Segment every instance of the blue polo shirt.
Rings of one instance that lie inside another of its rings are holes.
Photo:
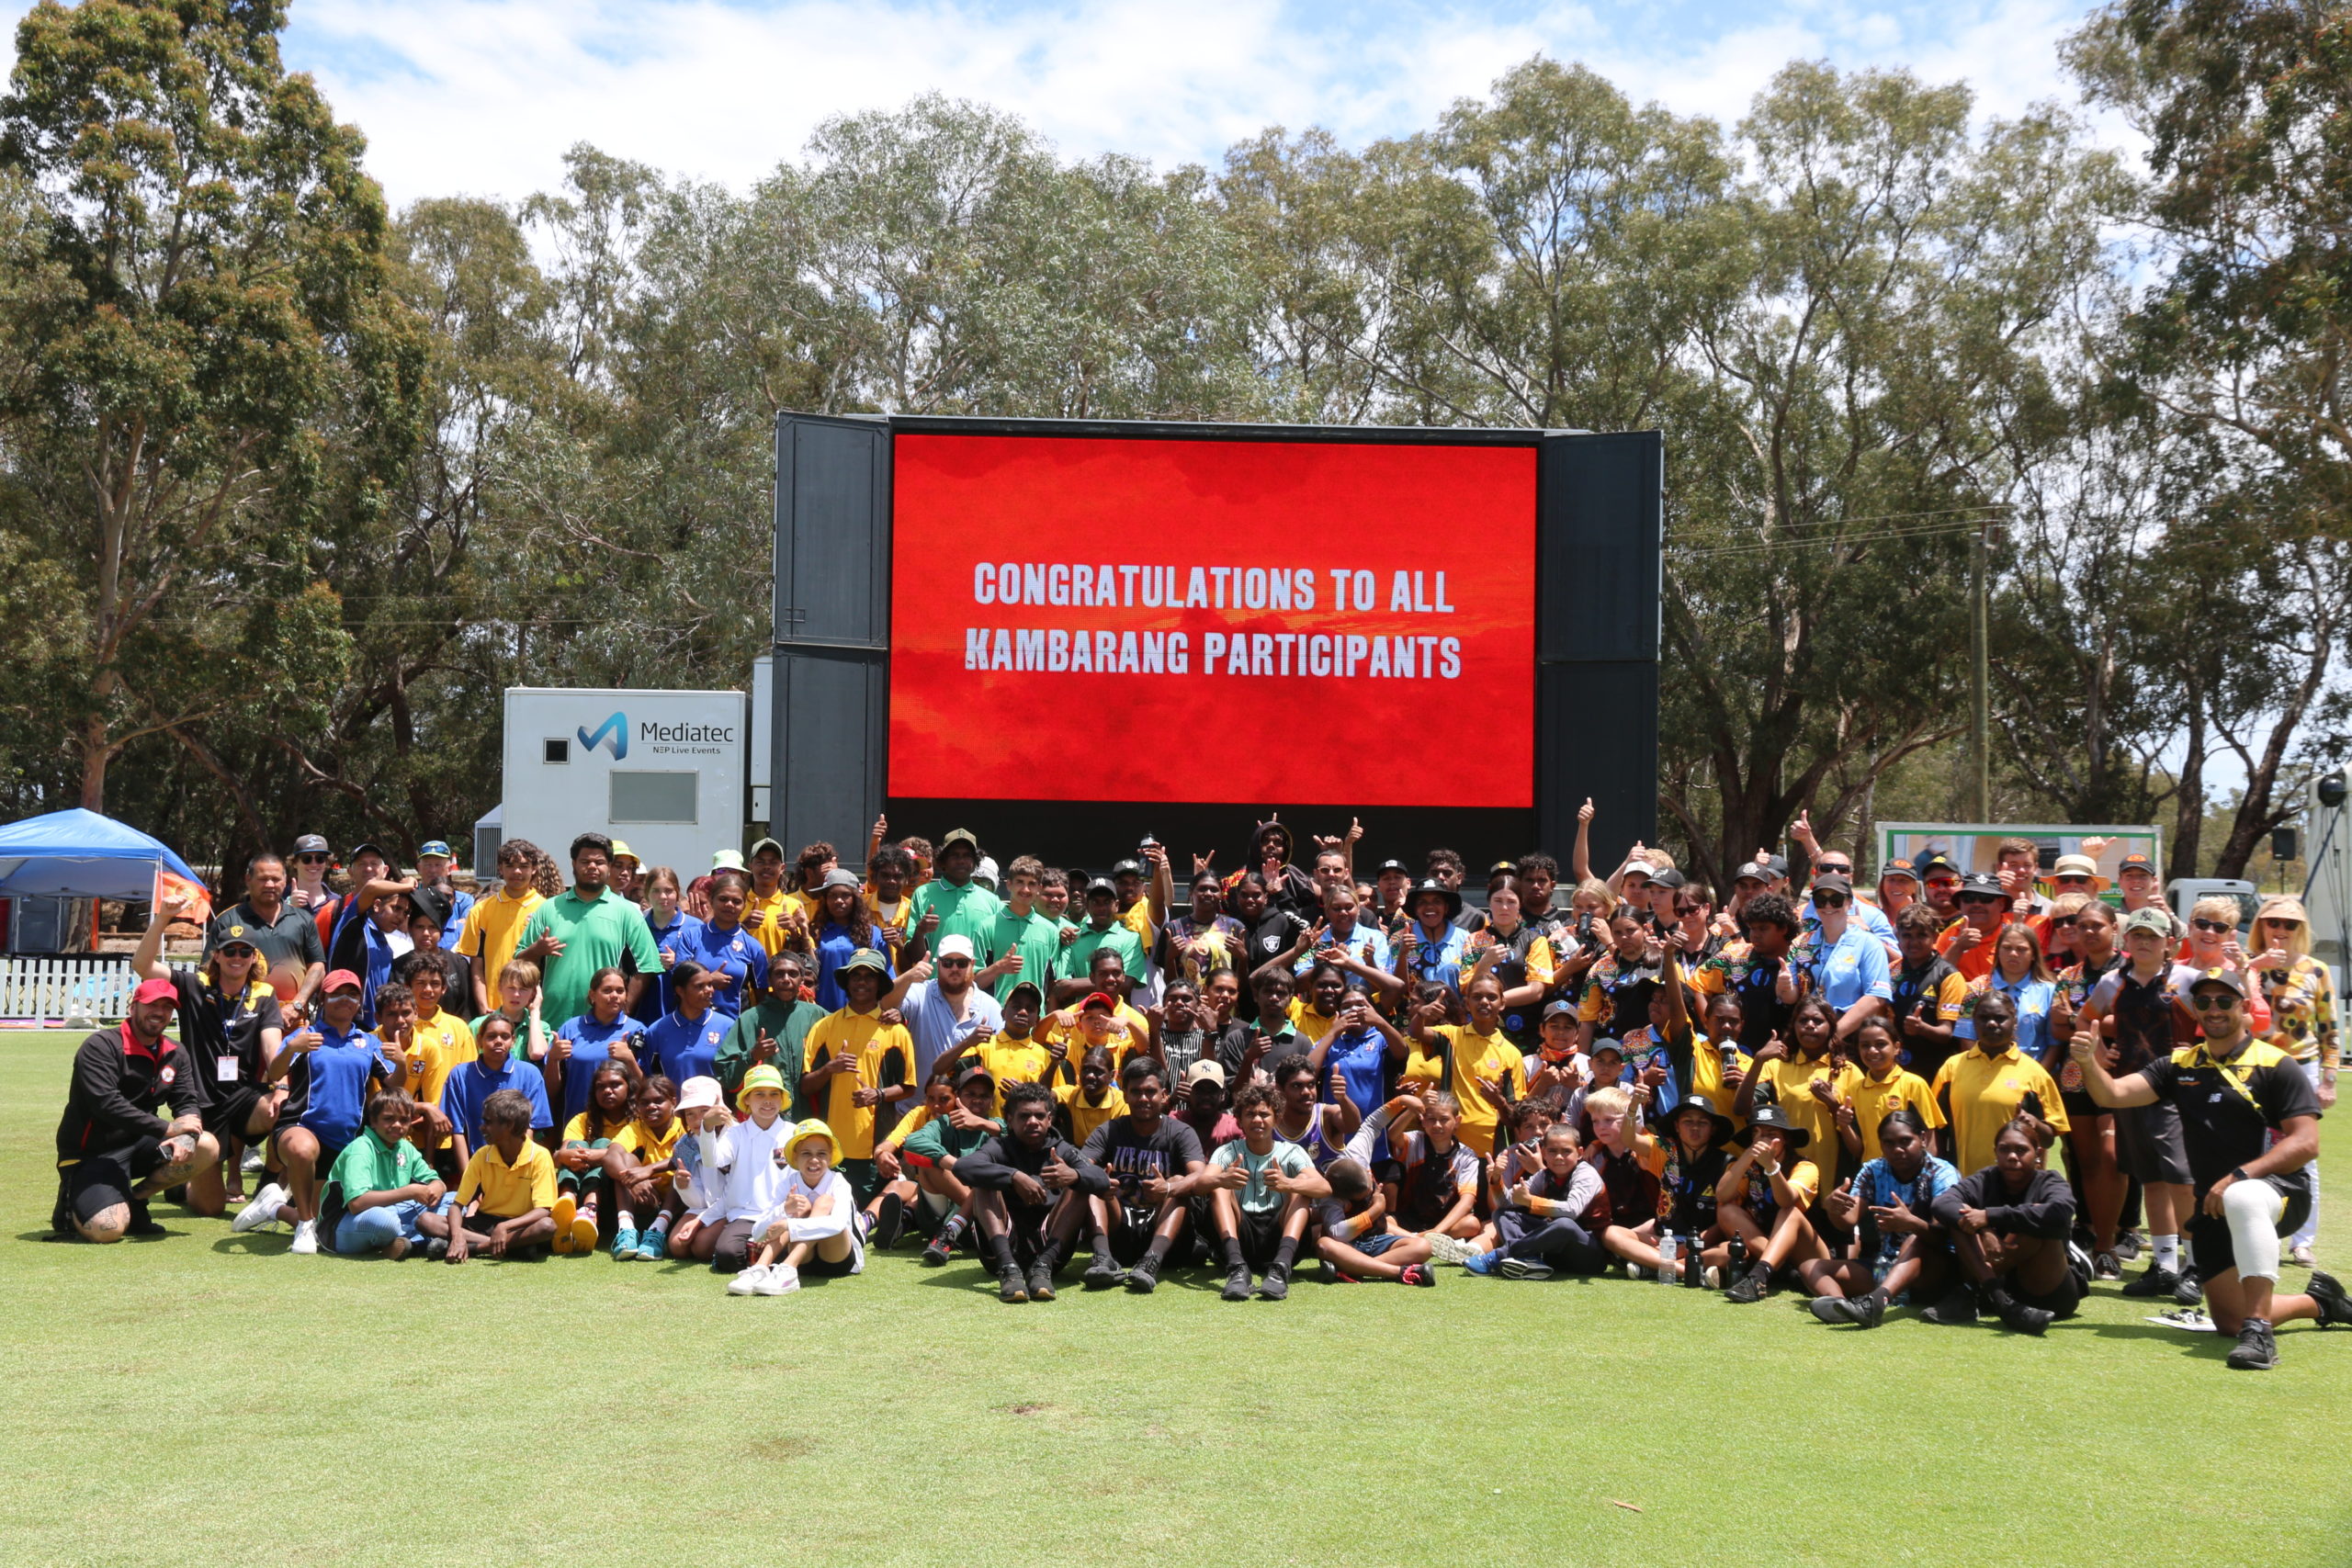
[[[740,925],[727,931],[707,922],[695,921],[673,942],[657,939],[658,945],[669,948],[678,960],[691,960],[706,969],[722,973],[727,978],[714,997],[713,1010],[730,1020],[740,1015],[747,1000],[746,981],[753,997],[765,989],[769,966],[767,953],[756,937]],[[674,1013],[677,999],[665,974],[662,987],[666,1009]]]
[[[478,1058],[455,1066],[445,1082],[439,1108],[475,1149],[486,1143],[481,1122],[481,1108],[491,1093],[511,1089],[524,1093],[532,1104],[532,1128],[548,1129],[554,1125],[542,1073],[535,1065],[511,1055],[504,1067],[493,1073]]]
[[[293,1122],[312,1133],[322,1146],[321,1169],[360,1133],[371,1081],[400,1082],[405,1072],[405,1062],[371,1034],[359,1030],[339,1034],[322,1021],[315,1026],[324,1041],[316,1050],[297,1055],[289,1069],[289,1104],[300,1106]]]
[[[1859,925],[1850,924],[1836,943],[1824,947],[1817,933],[1804,953],[1804,970],[1815,991],[1841,1013],[1868,996],[1891,1001],[1894,988],[1885,947],[1878,938]]]
[[[587,1109],[590,1083],[596,1069],[612,1057],[611,1044],[615,1040],[628,1042],[646,1032],[644,1023],[624,1014],[610,1024],[600,1023],[593,1014],[582,1014],[567,1021],[548,1036],[551,1054],[555,1038],[568,1039],[573,1047],[570,1060],[563,1065],[560,1112],[555,1124],[560,1127]]]
[[[1386,1039],[1378,1030],[1368,1027],[1360,1031],[1335,1030],[1326,1042],[1325,1069],[1317,1087],[1317,1103],[1335,1104],[1329,1088],[1329,1068],[1340,1070],[1348,1094],[1361,1116],[1368,1117],[1387,1101],[1395,1067],[1388,1058]],[[1377,1160],[1387,1157],[1385,1134],[1376,1140],[1373,1156]]]
[[[819,932],[817,942],[816,1002],[831,1012],[846,1007],[849,1001],[838,980],[837,972],[860,948],[846,928],[828,922]],[[888,943],[876,934],[863,948],[879,954],[892,980],[897,976]]]
[[[704,922],[682,911],[673,916],[666,925],[657,923],[655,909],[648,908],[643,916],[657,950],[663,950],[672,955],[670,962],[688,956],[687,945]],[[629,1011],[631,1015],[650,1027],[675,1007],[675,998],[671,992],[665,965],[663,973],[650,977]]]
[[[644,1031],[640,1059],[650,1055],[649,1071],[662,1074],[682,1087],[688,1078],[698,1076],[715,1077],[716,1054],[733,1026],[734,1019],[714,1006],[699,1019],[689,1019],[674,1011]]]

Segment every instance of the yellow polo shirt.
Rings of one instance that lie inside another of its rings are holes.
[[[1496,1080],[1511,1100],[1525,1096],[1527,1075],[1522,1053],[1498,1030],[1483,1035],[1469,1024],[1438,1026],[1429,1032],[1450,1042],[1453,1066],[1451,1089],[1462,1109],[1458,1137],[1482,1156],[1492,1155],[1502,1110],[1477,1081],[1480,1077]],[[1416,1043],[1401,1076],[1406,1079],[1442,1083],[1445,1065],[1441,1055]]]
[[[478,1054],[472,1032],[467,1021],[446,1010],[437,1010],[430,1019],[419,1017],[414,1022],[413,1048],[408,1055],[404,1089],[421,1105],[438,1106],[447,1078],[456,1066],[477,1059]],[[446,1138],[434,1145],[446,1144]]]
[[[1908,1108],[1917,1112],[1928,1129],[1939,1128],[1946,1123],[1930,1085],[1918,1076],[1897,1066],[1884,1080],[1873,1079],[1865,1073],[1860,1076],[1849,1095],[1861,1141],[1863,1161],[1883,1157],[1878,1127],[1884,1117],[1899,1108]]]
[[[857,1106],[853,1099],[859,1087],[876,1089],[913,1083],[915,1055],[910,1035],[902,1025],[882,1025],[878,1014],[844,1008],[826,1015],[811,1027],[803,1047],[808,1069],[815,1069],[842,1052],[853,1055],[858,1064],[854,1073],[835,1075],[826,1082],[821,1117],[834,1134],[839,1159],[871,1159],[876,1141],[877,1106]]]
[[[526,1138],[515,1163],[511,1168],[489,1140],[473,1153],[462,1175],[456,1199],[460,1209],[480,1196],[483,1213],[502,1219],[513,1219],[532,1210],[552,1208],[557,1197],[556,1170],[548,1152]]]
[[[1934,1093],[1948,1106],[1955,1152],[1954,1163],[1964,1177],[1995,1164],[1995,1140],[2001,1126],[2017,1115],[2028,1092],[2039,1094],[2041,1118],[2063,1134],[2071,1129],[2057,1087],[2041,1065],[2026,1057],[2013,1044],[1997,1056],[1987,1057],[1975,1047],[1946,1060],[1933,1083]]]
[[[510,897],[502,886],[488,895],[478,897],[463,919],[454,951],[460,955],[474,959],[486,993],[494,1002],[499,997],[499,975],[513,959],[526,924],[546,900],[536,889],[527,889],[520,898]]]
[[[1825,1079],[1839,1098],[1850,1100],[1862,1074],[1850,1064],[1836,1063],[1828,1055],[1808,1062],[1793,1051],[1788,1055],[1750,1069],[1758,1084],[1772,1086],[1777,1105],[1785,1111],[1793,1124],[1808,1132],[1809,1141],[1798,1154],[1827,1173],[1838,1169],[1840,1147],[1834,1112],[1811,1092],[1811,1084]]]

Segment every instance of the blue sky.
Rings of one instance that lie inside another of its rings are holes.
[[[1502,71],[1537,52],[1588,63],[1639,98],[1730,120],[1779,66],[1792,58],[1826,58],[1843,66],[1906,65],[1930,80],[1969,80],[1984,113],[2010,114],[2041,98],[2074,99],[2055,51],[2087,9],[2077,0],[1950,0],[1944,4],[1871,4],[1860,0],[1690,0],[1650,6],[1504,0],[1477,6],[1384,3],[1282,5],[1261,0],[1069,0],[1057,5],[918,0],[293,0],[285,53],[321,79],[338,114],[369,134],[372,166],[396,203],[457,192],[516,199],[558,179],[563,149],[582,140],[674,172],[742,186],[798,151],[813,126],[833,113],[896,105],[928,88],[986,101],[1021,115],[1070,156],[1120,150],[1167,164],[1216,160],[1227,146],[1269,124],[1327,126],[1351,142],[1421,129],[1453,98],[1480,94]]]

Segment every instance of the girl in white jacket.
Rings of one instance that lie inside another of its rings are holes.
[[[713,1198],[700,1214],[694,1247],[695,1257],[710,1261],[715,1271],[732,1275],[745,1269],[753,1239],[765,1217],[781,1203],[786,1177],[783,1148],[795,1125],[782,1116],[785,1093],[781,1075],[764,1063],[747,1072],[737,1101],[749,1119],[715,1132],[708,1119],[696,1135],[704,1182]]]
[[[854,1193],[845,1179],[831,1167],[836,1145],[828,1126],[820,1120],[798,1122],[783,1147],[789,1168],[779,1202],[759,1224],[757,1258],[728,1285],[730,1294],[780,1295],[798,1289],[801,1269],[822,1275],[847,1275],[862,1271],[863,1253],[856,1228]]]

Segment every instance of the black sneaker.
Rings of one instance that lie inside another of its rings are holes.
[[[2192,1307],[2200,1304],[2202,1299],[2201,1278],[2194,1269],[2183,1269],[2172,1294],[2175,1304],[2185,1307]]]
[[[878,1213],[874,1219],[871,1232],[867,1239],[868,1246],[876,1250],[887,1251],[894,1247],[904,1230],[905,1208],[903,1200],[895,1192],[887,1192],[883,1195]]]
[[[1973,1325],[1978,1321],[1977,1303],[1973,1292],[1962,1288],[1952,1291],[1939,1302],[1923,1310],[1920,1315],[1924,1321],[1939,1325],[1959,1326]]]
[[[1769,1292],[1770,1273],[1769,1267],[1758,1263],[1725,1292],[1726,1300],[1736,1304],[1751,1304],[1761,1301]]]
[[[953,1241],[946,1232],[943,1231],[927,1242],[919,1258],[919,1266],[925,1268],[943,1268],[950,1259],[954,1247]]]
[[[1125,1273],[1124,1285],[1128,1292],[1138,1294],[1150,1294],[1158,1284],[1158,1263],[1148,1254],[1135,1267]]]
[[[1125,1275],[1108,1252],[1096,1256],[1081,1277],[1081,1287],[1088,1292],[1117,1288],[1125,1280]]]
[[[167,1235],[165,1226],[153,1220],[147,1201],[133,1201],[129,1205],[130,1220],[124,1235],[132,1237]]]
[[[2116,1280],[2121,1278],[2120,1261],[2118,1253],[2110,1251],[2098,1253],[2095,1257],[2093,1277],[2100,1280]]]
[[[2119,1235],[2115,1250],[2118,1257],[2124,1261],[2133,1261],[2138,1259],[2147,1248],[2146,1239],[2140,1232],[2127,1231]]]
[[[2014,1332],[2038,1337],[2044,1334],[2054,1315],[2051,1312],[2018,1302],[2012,1298],[2005,1298],[1999,1306],[1999,1318],[2003,1325]]]
[[[1398,1282],[1403,1285],[1423,1288],[1432,1288],[1437,1281],[1434,1272],[1427,1263],[1417,1262],[1407,1266],[1400,1271]]]
[[[1259,1299],[1270,1301],[1280,1301],[1287,1298],[1288,1272],[1287,1267],[1278,1264],[1267,1272],[1258,1286],[1256,1293]]]
[[[1016,1266],[1008,1265],[1001,1269],[1000,1279],[1000,1300],[1007,1303],[1024,1303],[1029,1298],[1027,1284],[1022,1270]]]
[[[2121,1287],[2119,1293],[2125,1298],[2143,1299],[2173,1297],[2183,1277],[2175,1270],[2164,1269],[2152,1263],[2140,1276]]]
[[[2237,1343],[2226,1359],[2231,1370],[2274,1370],[2278,1363],[2277,1348],[2271,1325],[2263,1318],[2247,1317],[2237,1337]]]
[[[2314,1269],[2310,1275],[2306,1289],[2319,1307],[2319,1325],[2323,1330],[2337,1326],[2352,1326],[2352,1297],[2338,1280],[2329,1273]]]
[[[1883,1318],[1883,1306],[1874,1294],[1860,1298],[1849,1298],[1842,1296],[1822,1296],[1812,1299],[1807,1305],[1813,1315],[1826,1325],[1849,1324],[1863,1329],[1879,1327]]]
[[[1052,1265],[1041,1260],[1031,1267],[1027,1276],[1027,1291],[1029,1299],[1034,1302],[1047,1302],[1055,1299]]]
[[[1221,1292],[1221,1298],[1227,1302],[1243,1302],[1249,1300],[1252,1292],[1250,1272],[1246,1265],[1238,1265],[1229,1269],[1226,1282]]]
[[[440,1260],[446,1258],[450,1244],[446,1236],[433,1236],[426,1239],[424,1244],[423,1254],[427,1260]]]

